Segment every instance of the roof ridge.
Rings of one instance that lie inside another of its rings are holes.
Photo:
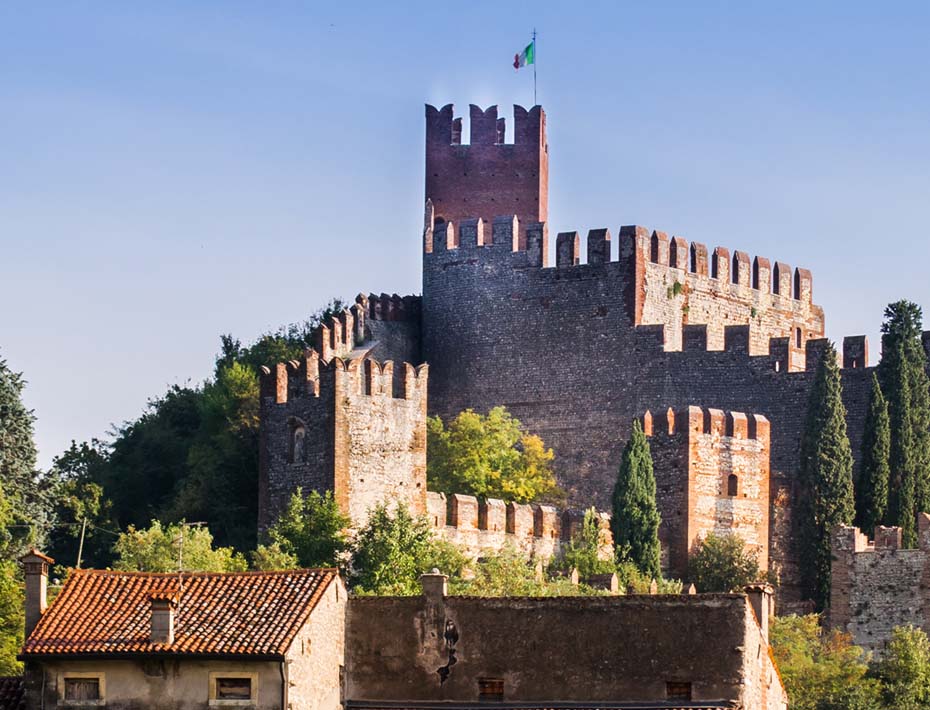
[[[216,571],[184,570],[179,574],[187,576],[208,577],[253,576],[269,576],[302,575],[310,573],[319,573],[338,574],[338,567],[311,567],[309,568],[297,568],[282,570],[247,570],[220,572]],[[75,575],[90,576],[123,576],[169,578],[178,578],[179,572],[155,572],[135,570],[101,569],[87,568],[70,568],[69,576]]]

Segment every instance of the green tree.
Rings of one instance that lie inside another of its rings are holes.
[[[510,415],[504,407],[494,407],[485,417],[469,409],[460,413],[446,426],[438,416],[429,419],[427,433],[427,473],[429,485],[432,490],[450,493],[469,494],[484,498],[501,498],[518,502],[549,500],[560,495],[551,467],[552,449],[547,449],[539,437],[526,432],[519,421]]]
[[[291,553],[284,550],[279,543],[273,542],[266,545],[260,545],[251,555],[253,569],[257,570],[266,571],[296,569],[300,567],[297,557]]]
[[[882,659],[876,666],[876,674],[882,683],[886,706],[895,710],[916,710],[928,707],[930,703],[930,641],[922,630],[911,626],[893,628],[892,637],[885,649]]]
[[[805,594],[814,601],[818,609],[823,609],[830,601],[831,532],[836,525],[852,523],[855,513],[852,473],[853,462],[845,421],[846,412],[842,402],[842,387],[835,349],[830,345],[824,349],[813,383],[801,443],[800,468],[800,481],[802,492],[799,501],[801,578]]]
[[[368,522],[358,531],[353,549],[349,579],[357,593],[388,595],[414,595],[420,593],[419,576],[435,567],[449,576],[460,576],[466,558],[452,545],[434,538],[428,520],[422,516],[413,516],[405,505],[398,505],[393,514],[383,502],[370,510]]]
[[[108,453],[103,443],[96,439],[79,445],[72,441],[70,448],[54,460],[47,477],[54,491],[55,518],[58,524],[51,530],[47,553],[62,566],[76,566],[79,550],[81,554],[81,567],[104,568],[112,564],[112,549],[115,525],[111,518],[112,503],[106,498],[102,486],[94,480],[106,464]],[[83,547],[81,541],[82,532],[84,538]]]
[[[825,631],[821,628],[818,615],[795,616],[791,615],[773,618],[770,628],[770,640],[781,678],[789,697],[789,707],[793,710],[876,710],[881,706],[879,682],[868,677],[868,658],[862,649],[852,644],[851,637],[836,630]]]
[[[345,532],[352,522],[340,510],[330,490],[323,495],[316,491],[311,491],[306,497],[299,487],[291,497],[286,508],[269,531],[269,539],[285,553],[294,557],[301,567],[318,567],[337,566],[342,560],[343,555],[350,547]],[[272,551],[267,549],[262,552],[267,556]]]
[[[148,529],[138,530],[132,526],[118,538],[114,546],[115,560],[114,568],[127,571],[172,572],[179,570],[179,565],[186,571],[199,571],[222,572],[243,571],[246,567],[246,562],[242,555],[227,547],[213,548],[213,537],[208,528],[183,524],[163,525],[154,519]]]
[[[860,473],[856,490],[857,526],[866,531],[869,536],[873,536],[875,527],[883,523],[887,512],[889,492],[890,425],[887,401],[883,395],[876,375],[873,373],[869,405],[865,421],[862,448]]]
[[[586,509],[581,528],[577,535],[573,536],[569,543],[552,562],[551,568],[560,572],[566,572],[576,568],[582,580],[594,574],[606,574],[614,572],[616,568],[614,559],[601,559],[601,551],[604,540],[600,526],[600,519],[595,508]]]
[[[918,512],[930,509],[930,397],[930,382],[926,373],[927,360],[921,341],[922,313],[920,307],[913,303],[903,300],[889,305],[885,311],[885,320],[882,326],[882,358],[878,368],[879,381],[888,403],[890,427],[890,492],[887,522],[902,527],[903,545],[914,548],[917,540],[916,517]]]
[[[45,546],[44,533],[51,521],[48,491],[36,469],[36,451],[33,438],[34,414],[23,404],[22,395],[25,385],[22,374],[11,371],[5,360],[0,359],[0,495],[8,512],[6,523],[0,531],[0,554],[9,559],[16,557],[30,545]]]
[[[658,536],[660,517],[656,502],[656,484],[649,445],[639,421],[635,419],[630,438],[624,450],[612,498],[612,529],[619,556],[630,560],[645,574],[657,579],[661,576],[660,569],[660,548]]]
[[[746,549],[745,542],[736,534],[718,535],[711,533],[704,540],[689,562],[690,580],[701,593],[741,591],[746,585],[759,581],[761,575],[756,554]]]
[[[0,558],[0,675],[19,675],[22,671],[22,665],[15,659],[23,641],[24,617],[24,598],[23,581],[20,566],[12,560]],[[12,513],[4,498],[2,488],[0,488],[0,531],[5,531],[12,517]]]

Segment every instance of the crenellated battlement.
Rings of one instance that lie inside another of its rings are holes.
[[[645,352],[654,351],[691,353],[702,352],[725,352],[744,357],[756,369],[787,373],[812,372],[817,369],[824,350],[830,343],[826,338],[808,339],[802,348],[796,347],[791,337],[770,337],[765,353],[751,352],[750,343],[760,340],[753,325],[732,325],[723,327],[722,347],[713,347],[708,338],[708,326],[704,324],[682,326],[680,347],[673,347],[668,338],[669,327],[665,325],[638,326],[633,330],[637,343],[637,349]],[[843,337],[840,367],[844,370],[865,369],[869,367],[868,341],[865,335]]]
[[[382,293],[378,295],[373,293],[369,295],[359,294],[351,307],[327,316],[314,331],[311,336],[314,347],[324,361],[328,361],[335,357],[344,357],[373,337],[369,321],[408,322],[418,322],[420,318],[421,304],[421,297]]]
[[[531,557],[548,560],[558,553],[562,544],[566,544],[580,533],[585,513],[582,509],[560,511],[553,506],[537,504],[523,504],[495,499],[480,499],[472,495],[438,493],[430,491],[427,495],[427,512],[430,523],[437,535],[464,548],[473,556],[499,551],[510,545]],[[601,553],[606,559],[613,555],[613,539],[610,531],[609,514],[600,512]]]
[[[438,109],[432,105],[426,104],[426,138],[427,144],[454,146],[469,145],[490,145],[501,146],[506,144],[506,118],[498,118],[498,105],[493,105],[484,110],[473,104],[469,105],[470,134],[468,143],[462,144],[462,118],[454,116],[454,105],[450,103]],[[528,110],[520,105],[514,105],[514,141],[509,145],[526,145],[539,146],[545,137],[545,114],[541,106],[534,106]]]
[[[654,417],[648,409],[641,418],[643,430],[647,437],[655,437],[655,442],[662,436],[690,436],[701,434],[759,441],[761,446],[768,446],[770,439],[770,425],[768,419],[760,414],[753,414],[692,406],[676,411],[671,407],[660,416]]]
[[[305,350],[303,358],[277,364],[271,367],[262,366],[260,376],[260,392],[263,400],[267,399],[276,404],[285,404],[290,400],[302,397],[320,398],[328,389],[339,395],[352,395],[410,400],[426,396],[426,385],[428,374],[428,364],[415,367],[409,363],[402,363],[402,377],[395,378],[394,362],[388,361],[381,363],[369,358],[345,359],[335,356],[326,361],[313,348]]]
[[[548,217],[548,153],[545,112],[539,105],[528,109],[514,105],[514,143],[506,143],[506,120],[498,115],[497,105],[484,110],[474,105],[470,106],[470,143],[462,144],[462,119],[455,117],[452,103],[439,109],[426,105],[426,173],[425,198],[434,209],[437,222],[459,222],[470,217],[479,217],[489,224],[495,214],[515,214],[525,226],[533,222],[545,222]],[[525,233],[518,232],[517,239],[523,244]]]

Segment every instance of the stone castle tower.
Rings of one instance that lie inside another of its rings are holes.
[[[543,109],[515,107],[515,142],[509,145],[496,108],[471,107],[471,143],[462,144],[461,125],[450,106],[426,109],[426,158],[422,296],[360,296],[353,308],[322,326],[314,350],[322,373],[334,357],[357,360],[392,361],[395,399],[403,363],[429,366],[426,413],[449,418],[469,407],[481,412],[502,404],[554,449],[556,474],[573,507],[606,506],[632,420],[646,412],[732,412],[719,428],[714,414],[685,442],[684,433],[655,432],[657,478],[664,476],[670,495],[660,498],[660,513],[668,523],[665,553],[672,568],[683,570],[695,542],[708,530],[728,529],[742,535],[781,579],[781,598],[787,606],[800,601],[792,516],[801,429],[815,372],[825,346],[823,310],[814,303],[812,273],[782,261],[691,241],[637,225],[558,233],[550,255],[548,201],[549,150]],[[262,521],[272,520],[283,495],[297,485],[325,485],[309,471],[318,464],[287,463],[290,410],[272,395],[281,385],[268,383],[263,398]],[[842,343],[844,400],[853,451],[859,450],[871,374],[865,336],[851,336]],[[477,531],[475,539],[492,538],[491,514],[472,516],[470,501],[428,499],[430,517]],[[315,428],[306,421],[306,437],[321,432],[313,444],[335,486],[328,447],[345,447],[336,428]],[[395,447],[414,446],[418,438],[403,427],[401,410],[413,402],[375,415],[397,419]],[[370,489],[364,499],[395,493],[397,480],[358,475]],[[348,445],[349,456],[379,456],[360,428]],[[703,486],[701,505],[683,506],[672,490],[689,496]],[[742,483],[739,496],[729,496],[725,485],[735,473]],[[738,459],[754,470],[731,471]],[[358,370],[364,390],[364,365],[345,365]],[[550,520],[548,511],[536,511],[535,519]],[[265,379],[280,375],[271,367]]]

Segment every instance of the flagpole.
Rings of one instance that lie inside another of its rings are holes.
[[[534,106],[537,105],[537,89],[536,66],[537,62],[536,41],[536,31],[534,27],[532,38],[533,40],[533,58],[534,80]]]

